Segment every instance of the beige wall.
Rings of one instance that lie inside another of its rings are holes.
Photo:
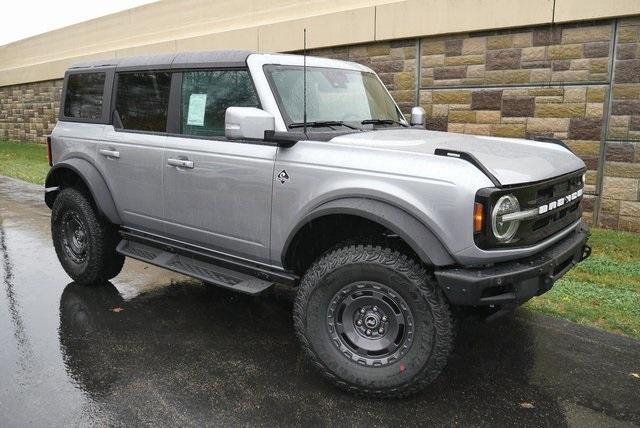
[[[245,49],[260,51],[289,51],[302,49],[302,29],[307,27],[309,48],[316,48],[392,39],[552,23],[554,0],[252,0],[165,0],[71,26],[0,47],[0,86],[59,78],[70,63],[89,58],[109,58],[139,54],[194,50]],[[640,0],[555,0],[555,22],[563,22],[640,14]]]

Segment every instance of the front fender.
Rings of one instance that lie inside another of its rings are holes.
[[[77,177],[82,181],[89,191],[93,199],[100,214],[107,218],[112,224],[121,224],[121,220],[118,213],[114,200],[104,178],[95,166],[85,159],[77,158],[71,158],[55,164],[48,173],[45,183],[45,202],[49,208],[52,208],[56,197],[64,183],[64,179],[70,174]]]
[[[425,264],[436,266],[454,265],[454,261],[438,237],[426,226],[409,213],[397,207],[378,200],[362,198],[342,198],[327,202],[317,207],[297,223],[296,227],[289,234],[282,252],[283,261],[294,238],[299,230],[310,221],[327,215],[342,214],[358,216],[377,223],[395,233],[407,243],[416,253]]]

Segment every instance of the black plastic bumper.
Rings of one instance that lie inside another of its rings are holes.
[[[436,271],[435,273],[437,280],[450,302],[455,305],[486,306],[484,305],[511,306],[521,304],[533,297],[544,293],[552,287],[555,281],[561,277],[576,264],[590,256],[591,248],[586,244],[589,233],[585,225],[556,244],[533,256],[484,268],[454,268]]]

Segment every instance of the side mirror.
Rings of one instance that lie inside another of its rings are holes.
[[[424,108],[419,106],[417,106],[412,108],[410,122],[411,126],[417,126],[424,127],[426,123],[426,112]]]
[[[275,119],[273,115],[263,110],[252,107],[228,107],[225,113],[225,136],[229,139],[264,139],[265,131],[274,131],[275,127]]]

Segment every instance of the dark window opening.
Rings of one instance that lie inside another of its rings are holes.
[[[64,117],[83,119],[100,119],[102,115],[103,98],[105,78],[105,73],[81,73],[77,74],[72,74],[68,76],[64,105]]]
[[[166,128],[171,80],[171,74],[167,72],[136,72],[119,74],[116,98],[116,110],[123,128],[130,130],[165,132]]]
[[[183,74],[181,108],[181,133],[186,135],[203,136],[225,136],[225,112],[228,107],[259,107],[258,98],[250,76],[247,70],[225,70],[223,71],[201,71],[187,72]]]

